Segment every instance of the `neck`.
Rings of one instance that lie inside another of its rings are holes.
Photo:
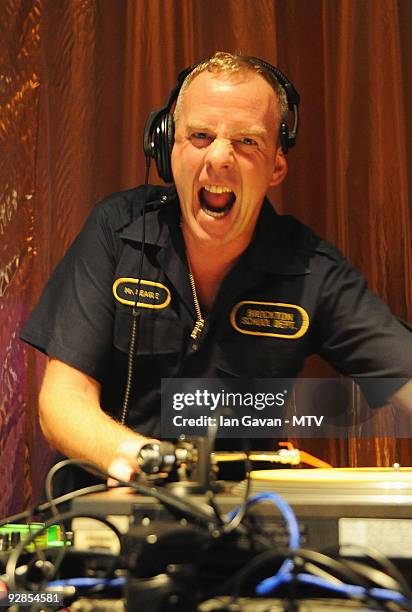
[[[198,298],[203,308],[210,311],[221,284],[249,243],[249,240],[244,244],[237,245],[234,249],[232,245],[221,245],[203,244],[185,230],[184,224],[182,228],[186,249],[187,256],[191,269],[196,287]]]

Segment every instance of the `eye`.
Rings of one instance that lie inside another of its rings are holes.
[[[243,137],[239,142],[244,145],[249,146],[257,146],[257,141],[252,138],[248,137]]]
[[[257,140],[251,136],[241,136],[233,142],[239,153],[250,154],[256,151],[260,148],[260,144],[258,140]]]
[[[211,143],[213,139],[211,135],[205,132],[194,132],[190,134],[189,138],[192,143],[195,147],[200,148],[206,147]]]

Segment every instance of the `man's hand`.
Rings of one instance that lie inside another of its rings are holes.
[[[137,440],[129,440],[121,443],[108,469],[110,477],[110,483],[112,483],[114,479],[129,481],[134,473],[138,473],[139,469],[136,462],[141,447],[145,444],[158,441],[141,437]]]
[[[158,441],[144,437],[115,421],[100,408],[100,383],[74,368],[56,359],[51,358],[47,366],[39,398],[39,412],[41,428],[50,445],[69,457],[88,461],[117,478],[128,481],[134,472],[138,472],[137,455],[144,444]]]

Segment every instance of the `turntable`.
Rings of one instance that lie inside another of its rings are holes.
[[[251,473],[251,495],[265,491],[275,492],[292,505],[300,524],[302,546],[317,550],[352,545],[373,547],[392,559],[412,559],[412,468],[333,468],[329,469],[292,469],[256,470]],[[127,489],[117,489],[109,492],[84,496],[73,501],[72,508],[79,513],[97,512],[102,513],[114,520],[122,530],[126,531],[130,522],[170,519],[168,511],[153,498],[140,496]],[[287,532],[280,514],[272,504],[262,503],[252,509],[253,520],[258,522],[262,530],[270,535],[276,544],[283,545],[287,543]],[[227,512],[242,502],[246,482],[236,483],[225,483],[223,491],[216,495],[216,500],[222,512]],[[80,518],[75,520],[73,525],[78,542],[87,548],[87,541],[96,542],[97,533],[88,521]],[[205,496],[191,495],[191,502],[205,504]]]

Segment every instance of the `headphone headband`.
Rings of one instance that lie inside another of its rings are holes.
[[[188,67],[179,73],[176,84],[170,93],[164,106],[151,112],[145,124],[143,142],[144,154],[148,160],[154,159],[160,177],[167,183],[173,182],[173,178],[171,166],[171,154],[174,142],[174,122],[171,110],[174,103],[177,99],[185,79],[204,61]],[[263,60],[252,56],[243,56],[242,59],[251,64],[257,64],[273,75],[285,93],[289,109],[293,114],[293,124],[290,130],[285,120],[281,121],[279,132],[280,145],[285,154],[295,145],[299,122],[299,115],[298,111],[300,96],[294,86],[280,70]]]

